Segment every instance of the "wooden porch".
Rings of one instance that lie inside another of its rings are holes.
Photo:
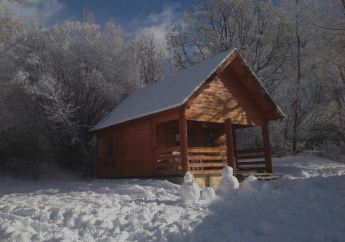
[[[213,147],[199,146],[203,143],[191,140],[190,136],[195,133],[195,130],[191,131],[187,125],[188,121],[197,131],[195,135],[201,137],[200,130],[195,128],[196,124],[191,120],[186,120],[184,108],[178,114],[178,120],[171,116],[169,120],[165,119],[151,124],[152,130],[152,139],[154,158],[153,165],[154,175],[161,176],[172,176],[170,175],[182,176],[188,171],[196,175],[211,175],[220,174],[223,167],[228,166],[233,167],[235,173],[244,175],[250,173],[272,174],[272,163],[270,149],[270,145],[268,125],[268,121],[265,121],[262,127],[263,147],[258,149],[253,149],[237,150],[236,130],[248,126],[233,124],[230,119],[226,119],[224,123],[215,123],[214,126],[218,125],[220,135],[216,138],[223,142],[217,147]],[[162,147],[162,141],[157,146],[157,138],[163,134],[157,135],[157,132],[165,132],[173,129],[178,127],[178,133],[174,134],[178,137],[179,145],[168,147],[168,141],[167,145]],[[211,122],[202,122],[203,126],[211,125]],[[157,125],[166,124],[161,126],[157,131]]]

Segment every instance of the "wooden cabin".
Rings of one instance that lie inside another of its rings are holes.
[[[232,50],[218,55],[148,86],[135,91],[95,126],[90,131],[97,132],[97,177],[102,178],[182,176],[188,171],[196,175],[219,175],[223,166],[231,166],[237,174],[246,171],[260,171],[268,174],[273,172],[270,148],[269,126],[268,121],[282,119],[284,115],[243,59],[237,50]],[[236,129],[258,126],[262,128],[263,143],[261,149],[238,150],[236,144]]]

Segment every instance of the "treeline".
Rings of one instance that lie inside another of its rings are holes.
[[[345,2],[341,0],[282,0],[278,1],[248,0],[234,0],[230,1],[214,0],[201,0],[193,11],[185,14],[181,22],[176,24],[174,28],[167,36],[167,40],[169,51],[169,62],[173,71],[181,70],[209,57],[233,48],[237,48],[272,96],[282,109],[286,116],[281,122],[276,122],[271,125],[274,154],[281,155],[296,154],[302,152],[309,152],[339,160],[345,153],[344,143],[345,139],[344,120],[345,48]]]
[[[172,73],[188,67],[209,57],[233,48],[237,48],[287,116],[283,121],[272,123],[271,132],[274,154],[279,155],[297,154],[303,152],[317,152],[321,155],[333,155],[333,159],[339,159],[343,151],[344,133],[345,35],[345,6],[343,0],[313,1],[284,0],[277,2],[258,0],[205,0],[198,2],[193,11],[184,14],[183,19],[167,34],[165,44],[158,41],[152,33],[144,32],[136,36],[127,36],[119,25],[109,22],[103,27],[95,23],[95,18],[91,12],[85,10],[83,23],[69,21],[51,26],[46,26],[39,22],[29,22],[21,21],[7,9],[0,9],[0,165],[5,169],[25,174],[30,169],[39,169],[42,162],[56,164],[64,168],[82,170],[85,175],[92,174],[95,145],[94,136],[87,131],[134,90],[163,78],[166,73]]]
[[[95,18],[91,12],[86,11],[83,22],[67,22],[48,27],[36,22],[23,23],[14,17],[12,12],[3,9],[0,22],[1,53],[0,62],[0,151],[2,168],[24,175],[29,171],[39,170],[42,163],[54,163],[69,170],[77,169],[84,171],[86,175],[93,173],[93,160],[95,149],[95,136],[87,131],[134,90],[164,77],[165,69],[162,64],[164,60],[163,50],[152,34],[144,32],[135,38],[128,39],[121,27],[109,21],[103,28],[94,22]]]

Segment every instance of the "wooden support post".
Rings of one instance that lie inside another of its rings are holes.
[[[236,130],[234,126],[232,127],[233,141],[234,156],[235,158],[235,166],[238,167],[237,151],[237,145]]]
[[[100,150],[99,145],[101,144],[99,144],[100,142],[98,132],[96,134],[96,139],[97,143],[96,148],[96,175],[98,179],[100,176],[100,163],[99,154],[98,156],[99,152],[99,148]]]
[[[150,127],[151,143],[151,147],[152,165],[152,174],[155,175],[156,175],[156,173],[157,167],[156,169],[157,164],[156,155],[156,125],[153,119],[151,117],[150,119]]]
[[[124,141],[123,143],[124,139],[123,130],[121,130],[120,133],[120,143],[121,159],[121,175],[122,177],[125,176],[124,171],[124,161],[125,163],[124,158]]]
[[[265,160],[266,164],[266,168],[268,172],[273,172],[272,162],[271,153],[270,140],[269,133],[269,129],[268,120],[264,120],[264,124],[262,128],[263,141],[264,149]]]
[[[183,107],[180,111],[179,116],[179,126],[180,146],[180,153],[181,157],[182,173],[184,174],[189,170],[188,151],[188,141],[187,126],[187,122],[185,114],[185,110]]]
[[[233,133],[231,119],[226,119],[225,122],[226,135],[227,149],[227,153],[228,165],[234,169],[234,173],[236,170],[234,158],[234,150]]]

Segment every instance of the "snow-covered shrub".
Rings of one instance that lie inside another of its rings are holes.
[[[15,158],[11,157],[4,162],[1,167],[3,174],[8,176],[25,180],[40,180],[63,179],[67,179],[72,180],[75,178],[81,177],[81,174],[75,173],[71,173],[60,167],[56,164],[47,162],[37,161],[33,159]]]
[[[2,164],[1,169],[6,175],[12,176],[16,178],[27,179],[32,179],[37,180],[39,177],[37,162],[31,159],[15,158],[10,158],[8,159]]]
[[[180,189],[180,196],[183,202],[189,204],[190,204],[194,203],[198,201],[200,197],[200,189],[197,183],[194,182],[194,177],[190,172],[186,172],[186,173],[184,177],[184,181]]]
[[[330,142],[325,142],[319,149],[317,155],[318,156],[322,158],[327,158],[331,160],[345,163],[345,144],[343,143],[340,144],[340,145]]]
[[[239,183],[237,178],[233,176],[233,168],[232,168],[228,166],[223,168],[221,173],[223,177],[220,182],[219,185],[219,190],[220,190],[222,194],[230,194],[234,189],[238,189],[239,187]]]
[[[212,201],[215,197],[215,191],[214,189],[210,187],[205,187],[207,188],[203,189],[201,196],[201,200],[204,200],[208,202]]]

